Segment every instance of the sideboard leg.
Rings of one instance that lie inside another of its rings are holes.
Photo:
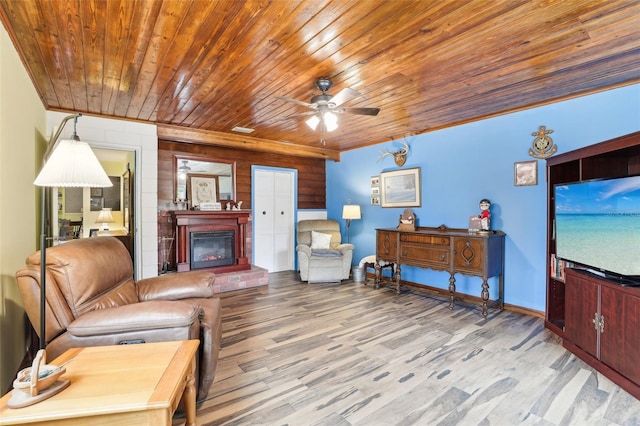
[[[483,277],[482,290],[481,294],[482,298],[482,314],[485,319],[487,318],[487,304],[489,297],[489,286],[486,277]]]
[[[455,278],[454,273],[451,273],[449,281],[449,295],[450,299],[449,308],[451,310],[453,310],[454,305],[455,291],[456,291]]]
[[[396,270],[395,278],[396,284],[396,294],[398,295],[400,294],[400,290],[401,272],[401,268],[400,264],[398,264]]]

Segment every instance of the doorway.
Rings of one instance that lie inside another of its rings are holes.
[[[100,228],[106,225],[108,231],[99,231],[104,235],[112,235],[121,240],[129,252],[136,268],[134,243],[135,239],[135,187],[134,172],[136,152],[132,151],[103,148],[93,148],[93,151],[113,184],[111,188],[58,188],[53,199],[51,214],[54,238],[59,241],[76,238],[88,238],[93,235],[97,235]],[[111,222],[104,224],[98,222],[98,216],[103,208],[110,209],[111,217]],[[68,229],[73,229],[72,234]]]
[[[252,166],[252,204],[253,264],[266,269],[270,272],[276,272],[294,269],[294,251],[295,209],[297,197],[297,170],[271,167]]]

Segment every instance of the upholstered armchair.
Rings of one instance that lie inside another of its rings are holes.
[[[339,223],[333,220],[304,220],[297,223],[297,243],[298,263],[301,279],[310,283],[325,282],[339,282],[349,277],[354,246],[350,244],[342,244]]]
[[[94,346],[184,340],[200,340],[197,362],[197,401],[204,400],[213,381],[217,366],[221,333],[221,315],[220,300],[214,296],[213,285],[216,276],[209,272],[190,271],[134,281],[131,256],[121,241],[109,236],[75,240],[47,249],[46,311],[45,309],[47,358],[53,359],[69,348]],[[26,258],[26,267],[16,272],[17,282],[26,312],[35,330],[40,334],[40,251]]]

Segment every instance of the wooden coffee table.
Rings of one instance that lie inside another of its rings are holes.
[[[10,392],[0,399],[0,425],[45,423],[49,425],[72,425],[85,424],[102,425],[125,424],[148,425],[171,425],[173,415],[183,395],[187,425],[195,425],[196,420],[194,375],[196,363],[195,356],[199,344],[197,340],[81,348],[70,349],[50,363],[58,366],[69,361],[65,366],[67,371],[62,377],[70,380],[70,386],[58,394],[37,404],[17,409],[7,408]]]

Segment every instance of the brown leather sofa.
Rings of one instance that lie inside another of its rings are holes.
[[[47,359],[53,359],[69,348],[134,343],[200,339],[197,366],[198,401],[204,400],[213,381],[217,365],[221,333],[221,310],[219,298],[214,297],[213,285],[216,277],[211,272],[194,271],[149,278],[135,282],[131,258],[125,246],[114,237],[104,236],[75,240],[47,249],[46,316]],[[17,281],[27,314],[35,330],[40,334],[40,251],[26,258],[27,266],[16,273]]]

